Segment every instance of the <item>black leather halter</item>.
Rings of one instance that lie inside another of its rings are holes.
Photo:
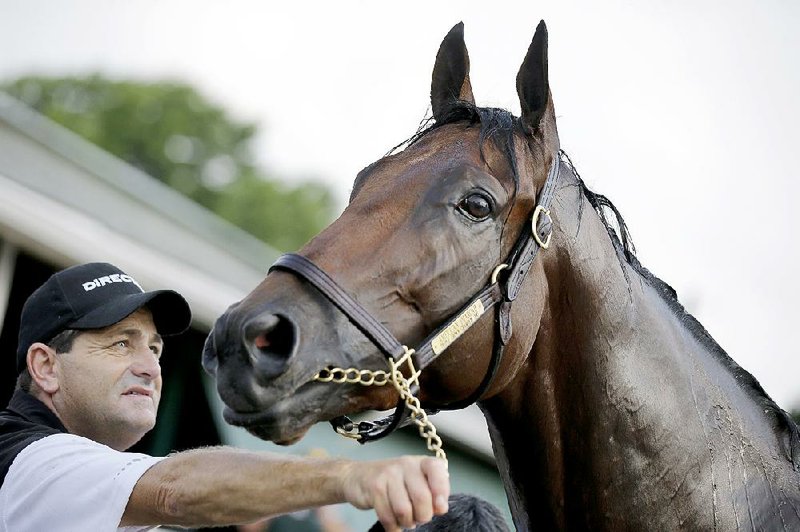
[[[492,357],[482,383],[467,397],[439,408],[451,410],[463,408],[477,401],[489,387],[499,367],[505,345],[511,337],[512,329],[510,314],[511,304],[516,298],[540,248],[547,248],[552,234],[552,221],[549,214],[549,208],[559,176],[559,156],[555,155],[544,186],[540,193],[536,207],[530,217],[531,222],[524,227],[506,262],[495,268],[489,285],[470,299],[461,309],[428,336],[415,351],[417,368],[421,370],[430,364],[452,343],[493,307],[497,307],[495,320],[496,326]],[[290,272],[306,280],[333,304],[386,356],[398,360],[407,350],[381,322],[376,319],[321,269],[308,259],[300,255],[289,253],[278,258],[268,271],[281,270]],[[405,418],[405,405],[401,398],[394,413],[383,419],[370,422],[360,422],[357,426],[345,415],[330,421],[337,432],[354,437],[362,443],[384,437],[398,427]],[[502,281],[499,274],[502,270],[509,270]]]

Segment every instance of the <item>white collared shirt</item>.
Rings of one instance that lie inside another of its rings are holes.
[[[10,467],[0,490],[0,532],[108,532],[123,531],[128,532],[148,530],[154,527],[120,527],[119,524],[135,484],[145,471],[162,459],[144,454],[121,452],[86,438],[70,434],[62,433],[45,437],[30,444],[17,455]]]

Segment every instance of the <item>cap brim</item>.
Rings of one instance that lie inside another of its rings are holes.
[[[126,295],[114,298],[107,303],[95,309],[74,322],[69,324],[68,328],[81,329],[97,329],[107,327],[119,322],[137,310],[146,306],[152,313],[157,332],[162,335],[169,335],[178,334],[187,330],[191,322],[191,310],[185,299],[179,294],[171,290],[157,290],[155,291]]]

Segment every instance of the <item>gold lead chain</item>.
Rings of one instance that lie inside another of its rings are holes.
[[[412,394],[411,389],[412,384],[419,384],[418,378],[421,373],[414,367],[412,356],[415,351],[404,346],[405,352],[397,362],[389,356],[390,372],[379,370],[374,371],[368,370],[333,368],[324,369],[315,375],[313,380],[320,382],[326,382],[382,386],[391,382],[410,411],[413,422],[417,425],[420,436],[426,440],[427,449],[434,453],[436,457],[447,460],[446,455],[442,447],[442,441],[426,412],[421,407],[418,399]],[[400,369],[403,364],[407,364],[410,377],[406,379]]]
[[[378,386],[382,386],[388,383],[390,379],[389,373],[381,370],[374,371],[368,370],[359,370],[355,368],[341,369],[343,368],[329,368],[322,370],[314,376],[313,380],[320,382],[331,382],[339,384],[347,383],[352,384],[360,384],[366,386],[374,385]]]

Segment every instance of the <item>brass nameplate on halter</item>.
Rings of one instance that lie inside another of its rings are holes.
[[[464,310],[454,321],[438,334],[434,338],[431,343],[432,350],[438,356],[476,322],[477,322],[484,312],[484,307],[481,300],[477,299]]]

